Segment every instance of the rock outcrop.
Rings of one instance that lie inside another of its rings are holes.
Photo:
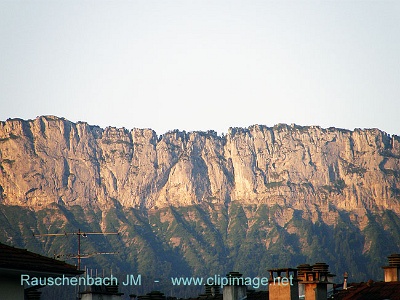
[[[269,268],[294,266],[315,261],[326,261],[335,274],[350,273],[355,281],[378,277],[386,256],[397,251],[400,245],[400,138],[375,129],[349,131],[335,128],[305,127],[281,124],[271,127],[255,125],[248,128],[231,128],[226,135],[219,136],[214,132],[188,132],[172,131],[159,136],[150,129],[101,128],[80,122],[76,123],[57,117],[45,116],[32,120],[11,119],[0,123],[0,235],[0,241],[50,256],[56,253],[67,255],[78,248],[74,239],[47,237],[40,243],[34,234],[73,232],[80,229],[86,232],[120,232],[118,236],[96,235],[82,243],[82,252],[114,252],[119,254],[85,261],[93,268],[114,266],[119,274],[142,274],[151,278],[178,276],[204,276],[212,274],[225,274],[231,270],[238,270],[249,276],[266,276]]]
[[[123,207],[146,208],[179,207],[202,203],[226,205],[233,201],[251,204],[277,205],[310,211],[329,212],[331,208],[350,211],[380,210],[389,209],[400,214],[400,138],[375,129],[356,129],[352,131],[333,128],[324,129],[317,126],[305,127],[281,124],[271,127],[256,125],[246,128],[231,128],[226,135],[219,136],[214,132],[183,132],[175,130],[159,136],[151,129],[98,128],[81,122],[73,123],[65,119],[51,116],[44,116],[31,120],[11,119],[0,123],[0,204],[26,206],[36,210],[53,203],[69,206],[78,204],[83,207],[109,207],[119,202]]]

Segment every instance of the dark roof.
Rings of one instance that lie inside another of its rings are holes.
[[[13,247],[0,243],[0,271],[17,271],[26,273],[29,272],[39,273],[56,274],[68,276],[73,276],[84,273],[83,271],[79,271],[76,266],[71,265],[61,261],[50,258],[22,249]]]
[[[395,300],[400,300],[400,282],[374,282],[371,280],[365,283],[349,284],[349,289],[341,291],[335,295],[334,299],[343,300],[382,300],[386,299]]]
[[[247,300],[268,300],[269,298],[269,292],[267,291],[253,291],[249,292],[248,290],[247,295]]]

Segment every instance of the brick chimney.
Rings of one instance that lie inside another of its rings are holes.
[[[269,300],[299,300],[299,290],[297,276],[297,269],[287,268],[283,268],[281,269],[274,269],[268,270],[270,273],[269,282],[268,287],[269,285]]]
[[[384,270],[384,281],[387,282],[396,282],[400,281],[400,254],[390,254],[392,255],[388,256],[389,266],[386,266],[382,267]]]
[[[311,267],[310,265],[301,265],[298,267],[299,273],[298,279],[302,281],[298,282],[304,287],[304,292],[305,300],[327,300],[327,285],[331,283],[327,280],[332,276],[329,272],[329,265],[322,263],[317,263]],[[299,292],[302,293],[302,291]]]
[[[308,264],[302,264],[297,267],[298,272],[297,279],[299,280],[298,284],[299,288],[299,297],[305,297],[305,286],[303,283],[304,280],[305,282],[305,273],[307,272],[311,272],[312,270],[312,266]]]

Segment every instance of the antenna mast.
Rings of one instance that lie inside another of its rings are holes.
[[[81,254],[81,237],[86,237],[89,235],[119,235],[119,232],[82,232],[79,228],[77,232],[52,233],[44,234],[33,234],[33,236],[63,236],[76,235],[78,238],[78,251],[77,255],[71,255],[71,257],[76,258],[77,258],[78,264],[78,270],[80,270],[81,263],[81,259],[83,258],[87,258],[92,256],[95,254],[114,254],[116,253],[108,252],[103,252],[87,254]]]

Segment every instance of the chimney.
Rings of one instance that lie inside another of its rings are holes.
[[[389,266],[386,266],[382,267],[384,270],[384,281],[387,282],[396,282],[400,281],[400,254],[390,254],[392,255],[388,256]]]
[[[305,294],[305,285],[301,282],[305,281],[305,273],[308,272],[312,271],[312,266],[308,264],[302,264],[297,267],[298,272],[297,279],[299,280],[298,284],[299,290],[299,297],[302,297],[304,300]]]
[[[208,297],[215,297],[219,295],[220,295],[220,286],[218,285],[210,285],[206,284],[205,287],[205,295]]]
[[[164,300],[166,299],[165,294],[159,291],[151,291],[151,292],[146,294],[146,295],[137,296],[137,299],[140,300]],[[136,295],[131,295],[134,296]]]
[[[118,292],[118,285],[111,285],[107,286],[103,285],[89,285],[85,291],[80,293],[81,300],[115,300],[120,299],[123,294]]]
[[[25,298],[23,299],[30,300],[40,300],[41,298],[41,292],[36,289],[40,288],[41,287],[34,286],[36,287],[30,287],[32,288],[25,289]]]
[[[147,294],[150,298],[152,300],[164,300],[165,298],[165,297],[164,293],[163,293],[159,291],[151,291],[151,292]]]
[[[287,268],[283,268],[281,269],[274,269],[268,270],[270,273],[269,282],[268,287],[269,285],[269,300],[299,300],[299,290],[297,276],[297,269]]]
[[[347,290],[348,286],[347,285],[348,274],[346,271],[344,274],[344,277],[343,290]]]
[[[223,300],[242,300],[246,298],[247,294],[246,295],[247,290],[246,285],[243,284],[242,276],[243,275],[238,272],[231,272],[225,276],[229,279],[229,285],[225,285],[223,288]]]
[[[327,285],[331,283],[327,279],[332,276],[329,272],[329,265],[322,263],[317,263],[311,267],[308,265],[300,265],[299,273],[302,274],[298,278],[303,281],[299,282],[304,286],[304,292],[305,300],[327,300]]]

